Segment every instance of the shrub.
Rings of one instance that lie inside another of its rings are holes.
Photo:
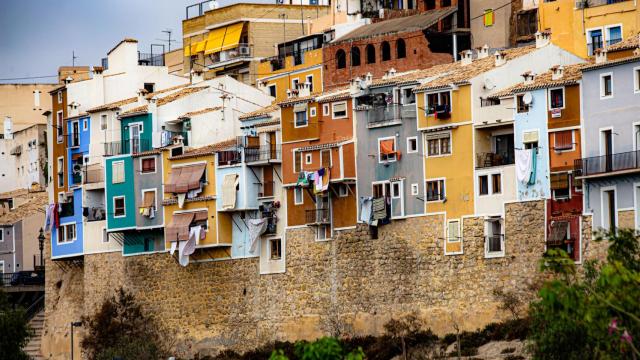
[[[28,360],[29,358],[22,350],[33,334],[25,317],[25,311],[21,308],[13,309],[4,291],[0,288],[0,335],[0,360]]]

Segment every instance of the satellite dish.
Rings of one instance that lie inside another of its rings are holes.
[[[81,165],[77,164],[74,164],[73,169],[73,173],[78,174],[76,173],[80,173],[82,169]]]
[[[524,104],[528,105],[532,104],[533,100],[533,98],[531,92],[526,92],[523,97],[523,100]]]
[[[486,90],[490,90],[494,88],[495,88],[495,84],[493,82],[490,78],[486,78],[484,82],[484,87]]]

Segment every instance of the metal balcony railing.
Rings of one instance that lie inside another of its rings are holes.
[[[39,270],[37,271],[23,271],[11,273],[2,273],[0,279],[0,286],[6,287],[17,286],[25,286],[44,285],[45,279],[45,270]]]
[[[241,154],[239,150],[223,150],[225,151],[220,151],[217,153],[218,161],[218,165],[221,166],[225,166],[237,164],[241,162],[242,161]]]
[[[381,125],[385,123],[393,123],[407,119],[416,118],[416,111],[414,105],[401,105],[393,104],[386,106],[376,106],[367,110],[367,121],[368,125]]]
[[[142,152],[151,150],[150,143],[148,139],[134,139],[128,140],[104,143],[104,156],[112,156],[126,154],[134,154]]]
[[[271,145],[263,145],[256,147],[247,147],[244,149],[245,157],[245,161],[249,163],[250,162],[266,161],[277,160],[281,160],[281,146],[278,144]]]
[[[305,223],[308,225],[317,225],[330,224],[330,214],[329,209],[325,208],[320,208],[316,209],[306,210],[305,217]]]
[[[82,183],[84,184],[99,183],[104,181],[104,167],[99,164],[84,165]]]
[[[632,170],[640,169],[640,150],[633,151],[593,157],[578,159],[574,161],[574,170],[577,176],[587,176],[604,174]]]
[[[209,58],[214,65],[218,63],[225,62],[238,59],[247,58],[251,57],[251,48],[249,44],[244,43],[240,43],[237,47],[227,50],[225,50],[211,54]]]
[[[83,209],[84,214],[87,219],[88,222],[97,221],[101,221],[106,219],[106,212],[104,207],[87,207],[85,211],[85,209]]]
[[[214,8],[213,3],[215,2],[212,0],[208,0],[192,5],[186,7],[186,19],[189,19],[203,15],[204,13],[205,12]]]
[[[476,168],[486,168],[493,167],[497,166],[510,165],[515,163],[515,157],[513,152],[505,153],[490,153],[482,153],[476,154],[477,158]]]
[[[485,237],[485,251],[488,253],[500,253],[504,251],[504,235],[500,234],[502,235],[490,235]]]
[[[163,66],[165,65],[164,58],[164,54],[142,53],[138,52],[138,65],[145,66]]]

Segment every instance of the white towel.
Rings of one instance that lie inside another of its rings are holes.
[[[250,245],[250,252],[255,254],[257,248],[258,240],[263,233],[267,230],[268,223],[266,218],[262,218],[260,219],[252,219],[248,221],[249,227],[249,232],[251,244]]]
[[[226,210],[234,209],[236,205],[236,188],[239,180],[237,174],[228,174],[223,177],[222,194],[223,199],[222,208]]]
[[[189,257],[188,255],[184,255],[184,251],[187,243],[187,241],[183,241],[185,242],[180,242],[178,246],[179,262],[181,266],[186,267],[189,263]]]
[[[183,208],[186,195],[185,193],[178,193],[177,196],[179,208]]]
[[[189,256],[195,252],[195,247],[196,243],[199,239],[200,236],[201,226],[195,226],[191,228],[190,229],[189,239],[186,243],[184,250],[183,255]]]
[[[516,177],[519,182],[527,183],[529,180],[531,175],[532,155],[532,149],[525,149],[523,150],[516,150],[515,153],[516,173]]]

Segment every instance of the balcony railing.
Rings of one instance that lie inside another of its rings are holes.
[[[218,160],[218,164],[219,166],[223,166],[234,165],[240,163],[242,159],[241,157],[241,153],[237,150],[225,150],[223,151],[219,151],[217,154]]]
[[[273,181],[263,181],[260,185],[260,191],[258,195],[258,197],[270,197],[274,196],[274,188],[275,182]]]
[[[636,170],[640,170],[640,150],[586,158],[574,160],[574,171],[576,172],[576,176],[588,176],[605,174],[623,171]]]
[[[234,60],[239,59],[247,58],[251,57],[251,48],[249,44],[244,43],[240,43],[237,47],[232,49],[226,50],[211,54],[210,57],[211,60],[214,65],[220,63]]]
[[[151,150],[150,143],[148,139],[134,139],[130,140],[120,141],[104,143],[104,156],[111,156],[127,154],[135,154],[137,153]]]
[[[308,225],[317,225],[330,224],[330,214],[329,209],[323,208],[316,209],[306,210],[305,217],[306,221],[304,222]]]
[[[274,145],[263,145],[256,147],[247,147],[244,149],[245,159],[246,162],[266,162],[276,160],[281,160],[281,149],[280,145],[272,144]]]
[[[138,52],[138,65],[145,66],[164,66],[165,64],[164,59],[164,55],[163,54],[143,53]]]
[[[42,269],[38,271],[23,271],[11,273],[2,273],[0,279],[0,286],[6,287],[17,286],[25,286],[44,285],[45,279],[45,273]]]
[[[386,123],[393,123],[401,121],[404,119],[416,118],[415,105],[399,105],[393,104],[386,106],[376,106],[367,110],[367,122],[369,126],[373,126],[382,125]]]
[[[191,5],[186,7],[186,19],[189,19],[203,15],[204,13],[205,12],[209,10],[214,8],[213,6],[214,0],[209,0]]]
[[[485,249],[486,253],[500,253],[504,252],[504,235],[500,234],[502,235],[490,235],[485,237]]]
[[[187,146],[189,145],[188,136],[188,132],[180,132],[164,130],[163,129],[161,138],[162,146],[167,146],[173,144],[174,140],[179,139],[181,138],[182,140],[183,145]]]
[[[99,183],[104,181],[104,167],[99,164],[91,164],[85,166],[83,172],[83,184]]]
[[[476,168],[486,168],[493,167],[497,166],[510,165],[515,163],[515,158],[513,153],[499,154],[501,153],[481,153],[477,155],[477,159]]]

